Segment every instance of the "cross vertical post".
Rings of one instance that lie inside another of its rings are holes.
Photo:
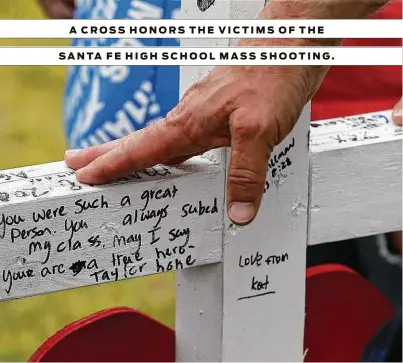
[[[266,189],[258,215],[253,223],[245,227],[232,226],[225,207],[223,213],[223,238],[222,263],[178,272],[177,309],[176,331],[177,337],[177,361],[301,361],[303,357],[303,345],[305,310],[305,284],[306,250],[308,234],[309,148],[309,132],[310,110],[309,104],[304,110],[292,133],[273,151],[269,162]],[[196,1],[182,0],[182,16],[187,19],[253,19],[264,6],[264,1],[220,1],[205,3],[201,10]],[[206,75],[209,67],[181,67],[181,94],[194,83]],[[235,39],[184,39],[181,46],[208,46],[212,47],[232,45]],[[221,150],[211,154],[225,166],[226,158]],[[221,193],[225,194],[225,185]]]

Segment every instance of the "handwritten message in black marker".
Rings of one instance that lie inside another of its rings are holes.
[[[56,285],[66,286],[77,286],[122,280],[148,274],[168,272],[195,266],[202,253],[212,256],[209,245],[212,235],[217,235],[216,241],[221,242],[221,231],[215,228],[221,224],[222,200],[209,191],[189,193],[189,189],[174,180],[133,185],[125,184],[119,186],[119,193],[111,191],[85,193],[72,189],[82,185],[73,179],[66,179],[66,175],[52,176],[48,187],[43,184],[45,177],[30,178],[26,175],[15,175],[4,173],[1,178],[15,184],[22,191],[18,180],[23,177],[26,183],[38,183],[40,191],[50,193],[60,193],[60,188],[67,188],[71,190],[66,198],[43,199],[33,200],[29,195],[27,204],[21,207],[10,204],[0,208],[0,254],[4,257],[0,263],[0,299],[25,295],[27,290],[35,293]],[[169,169],[153,169],[133,174],[128,180],[159,177],[169,173]],[[202,230],[205,219],[210,221],[210,240],[202,244],[206,231]],[[6,192],[9,202],[16,197],[8,184]],[[94,188],[87,185],[81,188]],[[54,291],[61,287],[55,286]]]
[[[286,263],[289,259],[288,253],[284,253],[276,255],[264,255],[258,251],[255,252],[247,255],[240,255],[239,257],[238,268],[244,269],[253,268],[257,275],[252,275],[252,277],[248,288],[249,294],[238,298],[238,301],[247,299],[251,299],[265,296],[275,294],[275,290],[271,288],[271,284],[268,273],[264,273],[273,266]]]
[[[296,143],[294,137],[292,137],[291,141],[288,143],[281,149],[277,152],[273,153],[270,158],[267,168],[268,174],[265,184],[264,193],[268,191],[273,184],[278,188],[286,179],[289,175],[293,175],[290,171],[292,164],[292,151],[294,148]]]

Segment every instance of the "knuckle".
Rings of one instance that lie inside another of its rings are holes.
[[[265,129],[263,125],[258,122],[252,120],[250,121],[246,119],[236,122],[232,125],[232,129],[235,134],[241,138],[249,139],[254,138],[261,135],[261,134],[265,132]]]
[[[185,91],[182,97],[182,101],[186,101],[186,99],[193,96],[197,96],[197,95],[201,90],[203,87],[204,80],[201,80],[195,83]]]
[[[191,118],[191,114],[189,111],[188,103],[182,100],[173,108],[173,109],[168,112],[165,118],[161,120],[158,124],[158,126],[162,126],[167,128],[172,127],[180,127],[190,116]]]
[[[179,137],[186,140],[188,144],[192,145],[196,144],[198,132],[199,131],[198,126],[191,114],[187,111],[185,111],[180,115],[171,119],[166,119],[161,122],[160,125],[156,125],[164,129],[164,133],[175,135],[180,135],[176,137]]]
[[[117,148],[117,151],[116,149],[118,155],[124,155],[123,162],[127,168],[131,168],[132,169],[136,168],[136,156],[133,152],[134,149],[136,145],[136,141],[134,137],[129,137],[125,139],[124,139]],[[154,123],[153,125],[150,125],[142,130],[145,133],[147,133],[149,127],[155,127]],[[115,166],[116,165],[112,165],[112,167],[111,165],[112,171]]]
[[[101,166],[100,170],[102,177],[104,177],[109,180],[114,180],[117,171],[116,166],[114,163],[108,162],[104,162]]]
[[[176,107],[174,108],[167,113],[165,119],[167,120],[174,119],[175,117],[178,113],[178,108]]]
[[[253,193],[259,191],[263,189],[265,184],[265,177],[262,175],[254,171],[249,169],[236,167],[232,167],[229,171],[228,176],[230,183],[234,186],[239,187],[245,190]]]
[[[131,149],[134,144],[134,140],[133,137],[126,137],[128,138],[123,138],[119,144],[116,148],[116,149],[118,152],[119,153],[128,153]],[[143,131],[152,126],[150,125],[143,129]]]
[[[116,155],[120,162],[114,162],[113,158],[110,157],[103,160],[100,169],[101,172],[104,177],[110,180],[114,180],[121,173],[121,169],[128,170],[134,170],[134,164],[131,151],[131,146],[134,142],[132,138],[128,137],[121,140],[120,144],[116,148],[113,153]],[[125,156],[121,159],[122,158],[118,156]]]

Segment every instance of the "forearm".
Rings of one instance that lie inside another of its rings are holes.
[[[388,3],[395,0],[270,0],[259,15],[257,19],[265,19],[269,20],[276,19],[365,19]],[[312,39],[278,39],[268,38],[266,39],[243,39],[238,42],[238,46],[249,45],[254,45],[258,46],[267,45],[275,46],[292,45],[290,46],[312,45],[331,46],[340,44],[343,39],[326,39],[322,38]]]
[[[365,19],[391,1],[389,0],[270,0],[259,16],[260,19]]]

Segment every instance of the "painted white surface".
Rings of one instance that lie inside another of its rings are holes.
[[[222,334],[223,312],[223,263],[211,265],[179,271],[176,274],[177,284],[176,307],[176,361],[181,362],[197,361],[202,362],[222,360]],[[181,2],[181,18],[194,20],[217,19],[229,19],[230,1],[218,1],[204,12],[199,10],[195,1],[188,1]],[[181,66],[180,71],[180,94],[183,95],[186,90],[196,82],[206,76],[212,68],[211,66]],[[223,47],[229,45],[229,39],[208,39],[195,38],[191,39],[181,39],[181,46],[204,47]],[[225,148],[206,152],[203,156],[215,162],[225,162]],[[218,192],[224,197],[224,182],[216,187]],[[221,245],[222,243],[222,230],[221,226]],[[223,213],[227,212],[223,208]],[[204,2],[209,0],[200,0]]]
[[[187,163],[179,168],[157,167],[136,173],[129,179],[113,185],[99,187],[85,186],[77,182],[74,175],[62,162],[3,171],[0,176],[0,300],[10,299],[140,276],[217,262],[221,260],[222,209],[223,197],[219,187],[223,185],[224,173],[220,166],[202,158],[194,158],[191,163]]]
[[[390,112],[324,121],[318,126],[311,126],[310,167],[311,184],[308,188],[308,147],[309,111],[307,107],[293,132],[274,151],[269,162],[268,185],[258,217],[250,226],[241,228],[231,225],[224,209],[224,168],[207,157],[197,157],[177,168],[157,166],[108,186],[96,187],[80,184],[63,162],[0,171],[0,301],[157,273],[157,254],[168,249],[174,256],[158,259],[158,265],[171,269],[184,268],[177,273],[178,282],[176,331],[178,361],[300,361],[303,354],[305,283],[305,258],[308,235],[310,245],[402,229],[402,129],[390,124]],[[182,216],[185,204],[212,206],[216,197],[217,203],[213,214]],[[149,220],[124,226],[122,221],[128,214],[140,216],[145,205],[145,213],[151,215]],[[308,189],[310,189],[310,232],[307,227]],[[161,239],[153,243],[151,229],[156,225],[160,228],[154,236]],[[174,229],[183,235],[170,242]],[[126,195],[130,197],[131,205],[120,205]],[[125,243],[115,235],[133,237]],[[216,151],[215,158],[219,160],[221,151]],[[69,244],[78,248],[69,251]],[[72,234],[72,226],[78,229]],[[245,266],[253,260],[253,266]]]
[[[303,354],[306,246],[307,242],[308,178],[309,159],[308,150],[308,139],[310,114],[308,105],[293,131],[273,152],[270,159],[267,180],[268,189],[264,195],[258,216],[251,225],[241,228],[233,228],[229,220],[225,217],[224,258],[223,361],[301,361]],[[231,4],[231,19],[254,19],[265,5],[264,1],[244,2],[233,0]],[[254,266],[244,266],[248,261],[255,261]],[[236,38],[231,43],[236,43]]]
[[[234,228],[226,218],[223,256],[224,260],[223,361],[301,361],[303,353],[306,248],[307,238],[308,180],[309,160],[307,138],[309,126],[309,107],[306,107],[298,123],[291,134],[274,150],[269,165],[268,178],[269,188],[263,198],[259,214],[251,225],[241,228]],[[274,178],[271,172],[277,169]],[[254,265],[247,265],[253,261]],[[291,165],[286,162],[287,158]]]
[[[311,215],[309,244],[316,244],[394,231],[402,228],[402,128],[392,124],[390,110],[378,113],[312,123],[316,127],[311,127],[311,173],[312,181],[310,197]]]
[[[223,263],[217,263],[179,271],[176,274],[177,284],[176,307],[176,324],[175,328],[176,336],[176,362],[215,362],[222,361],[222,353],[223,299]]]
[[[402,127],[397,126],[393,123],[391,118],[392,110],[379,111],[379,112],[332,119],[314,122],[311,123],[310,144],[310,151],[313,153],[319,153],[325,151],[352,147],[363,146],[379,142],[384,142],[402,139]]]
[[[225,209],[224,218],[223,264],[207,266],[178,272],[177,318],[176,323],[178,361],[301,361],[303,354],[304,312],[305,290],[305,261],[307,238],[308,180],[309,157],[308,153],[309,107],[307,107],[293,132],[273,152],[267,179],[269,188],[265,194],[258,217],[251,225],[242,228],[234,227],[228,219]],[[193,18],[252,19],[263,7],[265,1],[243,2],[217,2],[205,12],[200,12],[193,2],[186,1],[181,3],[186,15]],[[182,92],[208,72],[208,67],[182,67],[181,80]],[[181,40],[186,46],[223,46],[223,40],[213,39]],[[254,266],[244,265],[253,260]],[[232,40],[228,43],[233,45],[236,40]]]

